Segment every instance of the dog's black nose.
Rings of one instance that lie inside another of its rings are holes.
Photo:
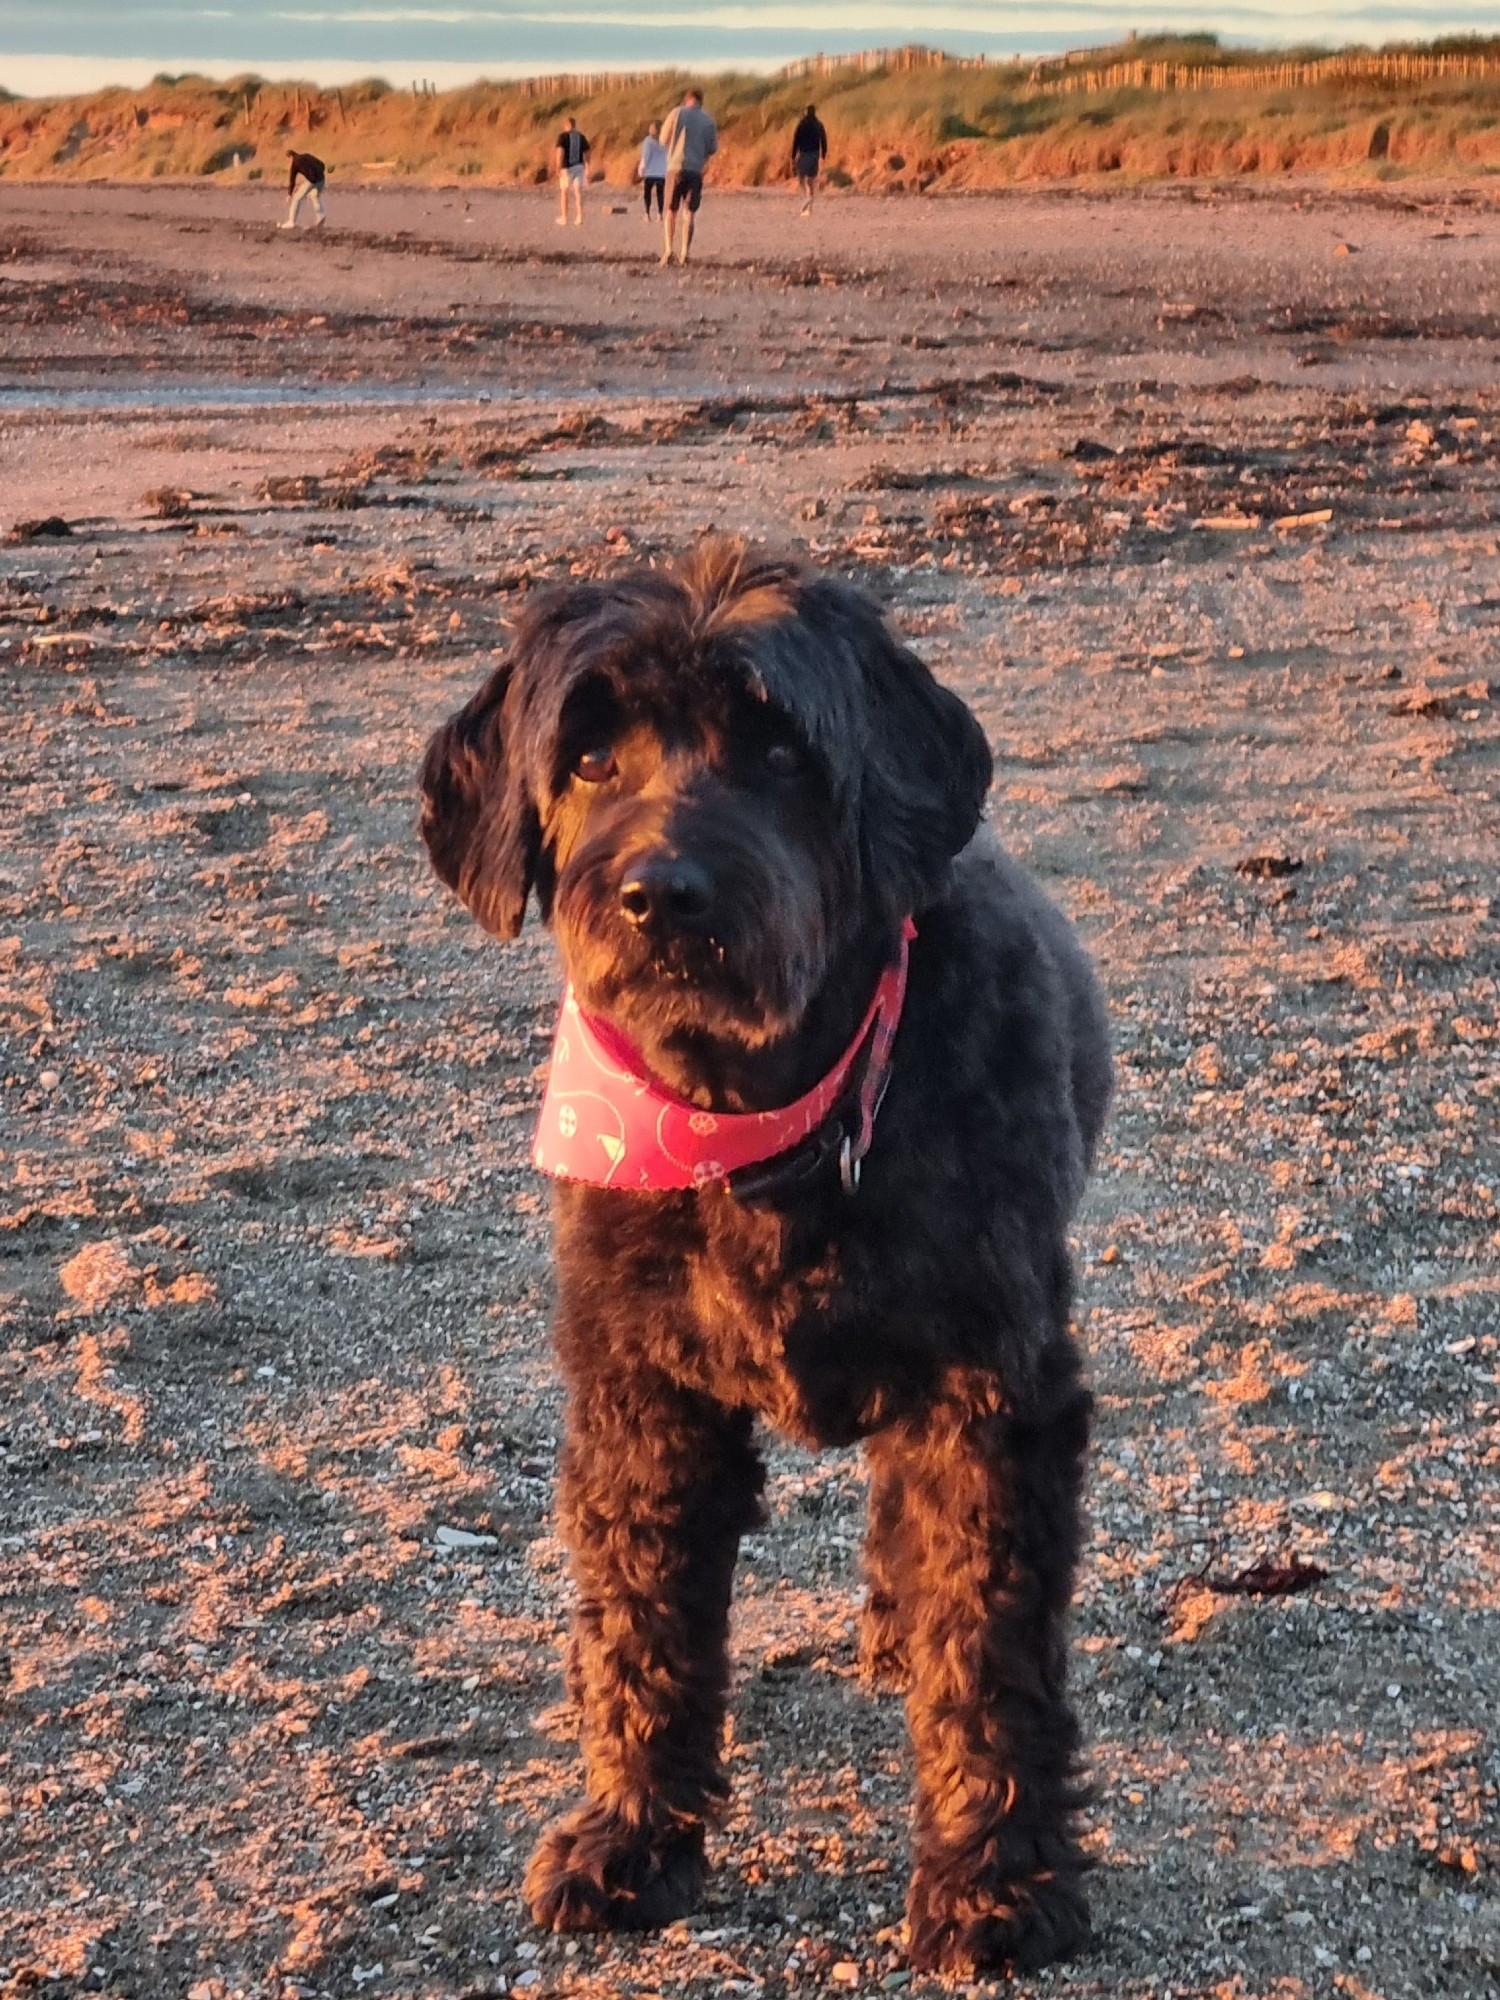
[[[698,930],[704,927],[712,909],[713,895],[711,879],[701,867],[686,859],[662,857],[644,860],[631,871],[620,890],[620,907],[628,922],[640,929],[653,924],[672,929]]]

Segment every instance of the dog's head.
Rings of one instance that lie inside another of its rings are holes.
[[[422,774],[422,830],[436,871],[492,933],[515,936],[530,893],[555,927],[568,973],[584,1006],[644,1040],[687,1031],[754,1047],[794,1029],[841,953],[866,934],[893,940],[901,917],[928,901],[977,825],[992,765],[976,719],[889,631],[872,604],[852,588],[718,538],[704,541],[678,566],[553,591],[527,610],[509,656],[475,698],[432,738]]]

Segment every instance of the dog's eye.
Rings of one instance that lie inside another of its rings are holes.
[[[615,757],[610,749],[596,747],[583,752],[575,761],[574,772],[579,780],[588,784],[602,784],[615,775],[617,768]]]
[[[783,739],[771,744],[766,753],[766,763],[771,772],[779,777],[789,777],[797,775],[803,768],[804,760],[800,748],[793,742]]]

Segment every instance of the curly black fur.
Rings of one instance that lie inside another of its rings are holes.
[[[554,1929],[658,1926],[693,1908],[704,1876],[704,1831],[721,1799],[728,1609],[738,1541],[760,1516],[756,1418],[813,1445],[864,1441],[872,1473],[864,1659],[872,1675],[905,1678],[917,1776],[915,1851],[908,1911],[912,1963],[945,1970],[1035,1966],[1078,1949],[1089,1931],[1078,1840],[1079,1736],[1066,1691],[1065,1618],[1073,1588],[1090,1405],[1071,1331],[1067,1230],[1109,1101],[1111,1074],[1102,1004],[1084,956],[1062,916],[979,825],[991,764],[980,727],[851,588],[712,540],[675,568],[561,590],[528,611],[507,662],[429,746],[422,827],[436,870],[491,931],[513,936],[534,893],[585,1006],[618,1022],[664,1082],[710,1109],[754,1109],[792,1101],[829,1068],[856,1028],[908,911],[918,923],[890,1083],[857,1197],[829,1177],[744,1200],[720,1185],[682,1194],[558,1186],[556,1342],[570,1395],[559,1505],[580,1593],[572,1669],[582,1708],[588,1803],[545,1835],[525,1887],[536,1921]]]

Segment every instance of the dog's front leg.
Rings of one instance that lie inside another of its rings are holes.
[[[553,1930],[650,1929],[672,1922],[695,1908],[703,1883],[705,1822],[725,1792],[719,1750],[728,1672],[726,1649],[731,1578],[740,1536],[758,1520],[762,1469],[751,1445],[751,1418],[639,1366],[573,1379],[558,1501],[579,1592],[574,1635],[588,1802],[547,1830],[530,1864],[524,1890],[536,1923]]]
[[[902,1537],[904,1510],[899,1453],[871,1454],[871,1477],[864,1556],[866,1591],[860,1622],[859,1656],[862,1675],[871,1687],[890,1693],[908,1688],[907,1655],[902,1615],[901,1580],[903,1572]]]
[[[1079,1732],[1066,1694],[1065,1616],[1072,1591],[1080,1534],[1079,1502],[1090,1405],[1071,1342],[1063,1338],[1049,1351],[1035,1404],[1019,1414],[1006,1405],[997,1378],[980,1370],[952,1370],[936,1403],[868,1441],[878,1485],[900,1485],[901,1524],[887,1546],[889,1585],[898,1600],[911,1678],[908,1703],[917,1777],[915,1850],[908,1904],[910,1957],[918,1968],[959,1972],[1007,1968],[1028,1970],[1077,1950],[1088,1938],[1088,1915],[1079,1882],[1085,1864],[1077,1842]]]

